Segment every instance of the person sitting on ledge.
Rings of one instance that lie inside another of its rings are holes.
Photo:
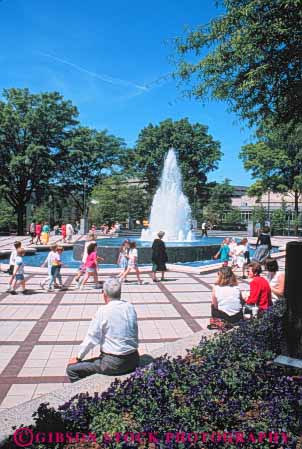
[[[95,317],[90,324],[86,338],[80,346],[78,356],[69,360],[69,364],[67,367],[67,374],[71,382],[75,382],[81,379],[94,374],[119,375],[125,374],[134,371],[139,364],[137,315],[133,305],[121,299],[121,284],[117,278],[110,278],[103,283],[103,294],[106,305],[101,307],[97,312]],[[93,359],[82,361],[86,354],[99,343],[101,352],[99,357]]]
[[[269,284],[267,280],[260,276],[262,270],[259,262],[253,262],[248,265],[248,276],[251,280],[250,287],[250,295],[246,300],[246,304],[252,306],[257,306],[260,312],[262,312],[269,308],[272,304],[271,289]]]
[[[265,267],[268,272],[267,279],[270,285],[271,290],[272,294],[272,299],[273,303],[279,299],[284,299],[285,281],[285,276],[284,272],[279,271],[279,268],[277,260],[272,258],[267,258],[265,262]]]
[[[211,311],[212,318],[220,319],[229,323],[234,324],[243,319],[242,308],[242,298],[238,283],[235,275],[230,267],[223,267],[217,272],[218,278],[213,288]]]

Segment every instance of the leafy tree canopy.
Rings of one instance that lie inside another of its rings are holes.
[[[256,181],[249,189],[248,194],[259,196],[270,189],[275,192],[286,193],[292,191],[295,201],[295,209],[298,213],[298,202],[299,196],[302,190],[302,125],[297,125],[293,127],[292,124],[275,127],[271,124],[266,124],[261,127],[257,133],[258,139],[256,143],[243,146],[240,153],[240,157],[243,161],[245,169],[250,171],[252,176]]]
[[[260,206],[254,206],[252,212],[252,219],[254,223],[260,223],[262,227],[263,226],[264,226],[267,216],[267,211],[262,205]]]
[[[205,217],[209,219],[212,222],[218,222],[221,218],[225,214],[232,211],[232,196],[234,189],[230,184],[230,180],[226,178],[223,183],[214,185],[210,192],[209,203],[204,209],[204,213]]]
[[[198,123],[192,124],[186,118],[178,121],[166,120],[157,125],[150,124],[140,132],[136,145],[132,154],[131,162],[134,175],[145,178],[149,191],[154,192],[159,183],[164,160],[168,150],[172,147],[176,149],[181,170],[183,177],[184,190],[192,202],[194,199],[194,188],[197,196],[202,195],[203,189],[207,179],[207,174],[211,171],[217,168],[220,159],[222,154],[220,150],[220,143],[214,140],[212,136],[208,133],[208,128],[204,125]]]
[[[274,114],[276,122],[286,123],[292,120],[298,123],[301,119],[302,105],[301,57],[302,51],[301,31],[302,27],[302,15],[301,0],[220,0],[216,2],[223,7],[225,12],[214,19],[208,25],[202,25],[187,33],[185,37],[176,39],[175,44],[178,57],[176,76],[185,81],[191,81],[193,87],[188,89],[188,93],[198,99],[212,98],[220,100],[227,100],[233,110],[251,123],[257,123]]]
[[[77,123],[76,118],[78,114],[76,107],[69,101],[65,101],[58,92],[31,94],[28,89],[4,89],[3,94],[3,99],[0,103],[0,182],[2,195],[18,214],[18,233],[23,234],[23,221],[26,203],[30,200],[33,193],[37,195],[47,187],[49,179],[52,175],[63,140],[67,137],[70,131]]]
[[[100,183],[105,178],[113,174],[122,170],[122,165],[126,152],[125,145],[123,140],[107,133],[107,130],[99,131],[85,127],[78,127],[72,131],[69,136],[64,142],[63,149],[59,165],[59,172],[56,177],[55,180],[65,192],[69,194],[79,209],[83,211],[83,200],[84,193],[88,196],[95,185]]]
[[[150,202],[150,198],[146,191],[141,186],[129,185],[126,179],[119,176],[113,176],[103,181],[102,185],[97,185],[92,191],[90,199],[90,205],[92,199],[95,204],[90,206],[89,216],[92,222],[97,224],[108,223],[112,223],[116,221],[124,222],[130,217],[141,221],[148,216],[148,207]]]
[[[13,207],[9,205],[7,201],[1,197],[0,202],[0,208],[1,212],[0,217],[0,228],[1,232],[3,230],[7,232],[9,230],[16,227],[16,220],[14,215],[14,211]]]
[[[287,223],[287,217],[286,210],[285,208],[281,208],[273,211],[271,215],[271,221],[272,229],[275,231],[283,230]]]

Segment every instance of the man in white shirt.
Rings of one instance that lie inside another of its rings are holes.
[[[202,237],[205,236],[207,237],[208,236],[207,233],[207,227],[208,229],[207,224],[207,223],[205,220],[202,224],[202,228],[201,226],[202,232]]]
[[[67,367],[67,374],[71,382],[75,382],[83,378],[96,373],[111,375],[121,375],[134,371],[139,364],[138,343],[138,334],[137,317],[135,309],[133,305],[121,299],[121,284],[117,278],[110,278],[103,284],[103,294],[106,305],[102,306],[97,312],[95,317],[91,323],[86,338],[80,346],[78,356],[69,360],[69,364]],[[82,361],[82,360],[89,351],[99,343],[101,352],[98,358]]]
[[[73,226],[71,224],[67,224],[66,227],[66,229],[67,241],[70,242],[72,241],[72,239],[74,232]]]

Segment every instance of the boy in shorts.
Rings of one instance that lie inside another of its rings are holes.
[[[42,265],[42,267],[45,267],[47,264],[48,276],[48,277],[41,282],[40,285],[43,290],[44,288],[46,283],[49,283],[51,279],[51,271],[54,259],[56,258],[57,245],[55,244],[54,244],[50,246],[50,251],[46,259]],[[60,287],[55,283],[54,285],[58,287]]]
[[[24,271],[24,266],[23,257],[25,254],[25,252],[24,248],[19,248],[17,251],[17,255],[15,260],[14,271],[12,277],[13,281],[11,290],[10,291],[11,294],[16,294],[16,287],[19,282],[22,288],[22,293],[25,294],[27,293],[25,282]]]
[[[21,241],[15,241],[14,246],[14,248],[11,253],[9,263],[9,268],[7,272],[10,276],[11,276],[9,280],[8,287],[7,291],[9,292],[12,288],[12,284],[14,279],[13,274],[14,273],[15,261],[17,256],[17,252],[20,247],[21,249],[22,244]]]

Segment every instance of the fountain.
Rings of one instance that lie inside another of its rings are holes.
[[[160,184],[154,196],[149,221],[150,224],[148,229],[143,229],[139,239],[134,237],[129,236],[130,240],[135,240],[139,249],[139,263],[144,264],[150,264],[152,259],[152,242],[159,231],[164,231],[168,257],[170,263],[198,261],[203,260],[210,259],[216,254],[220,247],[220,238],[207,238],[202,240],[195,237],[192,229],[191,209],[187,198],[182,191],[182,176],[178,165],[175,151],[170,149],[165,159]],[[100,239],[98,242],[98,254],[105,259],[106,263],[115,264],[118,257],[119,247],[126,236],[124,233],[123,237],[108,239]],[[74,245],[73,256],[75,260],[81,259],[84,248],[84,242],[80,241]]]
[[[164,166],[159,187],[154,195],[149,222],[150,224],[148,229],[143,229],[141,235],[141,239],[149,241],[154,239],[160,230],[165,232],[164,240],[169,241],[192,241],[193,237],[191,229],[191,209],[187,198],[182,191],[182,178],[174,149],[170,149],[165,159]]]

